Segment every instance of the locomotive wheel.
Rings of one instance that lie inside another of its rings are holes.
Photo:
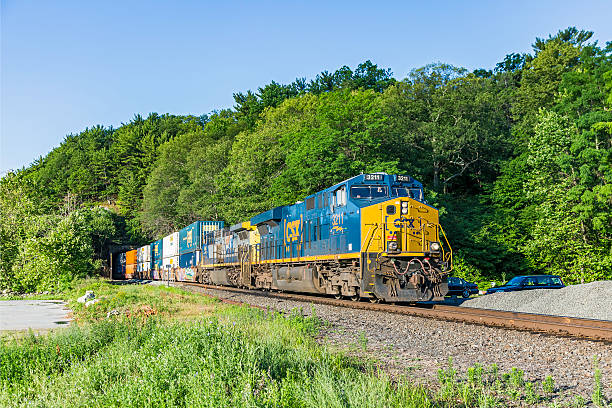
[[[470,296],[471,295],[469,290],[467,289],[465,289],[462,294],[462,297],[465,299],[469,298]]]
[[[377,304],[380,303],[381,300],[379,298],[375,297],[370,297],[369,300],[369,302],[373,304]]]
[[[340,300],[343,298],[342,294],[338,293],[340,294],[335,294],[334,297],[335,299]]]
[[[350,297],[350,299],[351,301],[356,302],[360,300],[360,298],[359,294],[357,294]]]

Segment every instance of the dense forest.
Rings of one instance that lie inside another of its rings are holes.
[[[310,80],[300,78],[289,84],[270,83],[253,91],[234,94],[235,106],[200,116],[138,115],[118,128],[96,126],[66,137],[62,144],[27,167],[5,175],[0,182],[0,287],[20,291],[52,289],[79,277],[96,274],[104,267],[109,249],[147,243],[199,219],[238,222],[274,206],[288,204],[339,181],[361,173],[381,171],[411,175],[426,185],[428,201],[441,209],[441,220],[455,251],[455,274],[477,281],[503,280],[522,273],[556,273],[573,283],[612,278],[612,41],[603,46],[592,40],[593,33],[572,28],[535,40],[531,54],[510,53],[493,68],[472,71],[439,62],[414,70],[404,79],[395,79],[390,71],[367,61],[352,69],[345,66],[332,73],[325,71]]]

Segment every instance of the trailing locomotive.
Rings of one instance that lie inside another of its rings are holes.
[[[356,176],[310,196],[292,205],[278,207],[257,215],[246,221],[224,229],[222,222],[199,221],[174,234],[182,247],[189,248],[188,262],[180,262],[184,254],[178,254],[178,265],[155,262],[156,256],[150,255],[151,265],[139,270],[150,270],[154,278],[192,281],[231,286],[331,295],[353,299],[368,298],[372,301],[403,302],[416,302],[442,298],[447,292],[447,275],[452,267],[452,251],[439,222],[438,211],[424,200],[422,184],[408,176],[375,173]],[[159,241],[149,247],[154,248]]]

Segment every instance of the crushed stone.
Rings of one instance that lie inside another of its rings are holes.
[[[612,281],[596,281],[590,283],[567,286],[561,289],[539,289],[511,292],[494,293],[465,301],[460,306],[468,307],[552,315],[604,320],[612,320]]]

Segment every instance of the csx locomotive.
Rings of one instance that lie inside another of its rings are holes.
[[[116,269],[125,276],[197,282],[240,287],[331,295],[353,299],[368,298],[372,301],[401,302],[416,302],[442,298],[447,292],[447,276],[452,268],[452,250],[439,223],[438,210],[425,202],[422,184],[409,176],[375,173],[358,175],[310,196],[292,205],[277,207],[228,228],[222,222],[199,221],[152,244],[117,256]],[[125,262],[135,257],[137,263],[130,268]]]

